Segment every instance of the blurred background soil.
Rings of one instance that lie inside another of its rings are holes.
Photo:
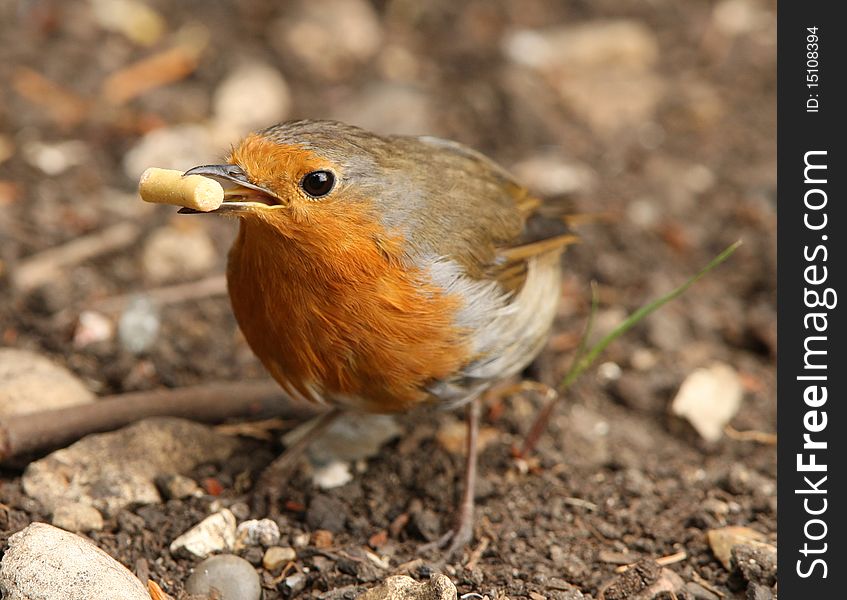
[[[681,383],[697,369],[725,362],[744,394],[729,424],[737,431],[775,432],[776,3],[771,1],[487,0],[346,0],[306,1],[24,0],[0,4],[0,344],[35,351],[64,364],[98,395],[264,376],[235,325],[220,279],[236,224],[225,219],[178,216],[172,208],[143,204],[135,195],[137,176],[148,166],[184,168],[220,160],[240,135],[288,118],[335,118],[381,132],[437,135],[461,141],[493,157],[546,199],[571,205],[581,242],[566,253],[562,304],[555,330],[532,375],[555,384],[569,365],[588,314],[592,279],[601,292],[596,335],[609,331],[624,315],[681,282],[737,238],[745,243],[728,263],[609,348],[601,362],[561,402],[528,473],[516,468],[510,452],[526,431],[541,400],[528,393],[504,398],[488,406],[483,426],[497,432],[482,449],[477,536],[464,561],[447,569],[460,590],[498,597],[596,598],[619,564],[686,551],[685,558],[667,567],[708,593],[741,598],[774,591],[732,575],[715,557],[704,534],[722,525],[746,525],[776,540],[775,446],[734,436],[709,442],[669,410]],[[438,436],[457,419],[447,412],[401,418],[406,433],[366,462],[366,470],[341,488],[319,492],[302,472],[290,483],[282,525],[288,540],[319,527],[302,510],[323,496],[346,515],[332,542],[333,556],[353,555],[370,541],[393,568],[380,570],[305,552],[299,566],[309,568],[306,586],[294,592],[264,573],[265,597],[343,597],[416,558],[416,547],[450,526],[463,459]],[[250,457],[202,468],[194,476],[222,481],[220,495],[142,508],[143,536],[126,528],[127,519],[113,518],[92,538],[132,570],[142,559],[165,590],[177,596],[194,561],[169,556],[169,541],[205,514],[211,501],[250,504],[250,491],[234,484],[241,472],[255,475],[280,449],[277,443],[257,443]],[[2,472],[0,500],[21,514],[1,531],[3,539],[32,520],[48,518],[42,509],[21,496],[18,470]],[[403,515],[412,516],[382,544],[370,539]],[[191,281],[184,297],[164,299],[154,290]],[[91,253],[76,259],[65,245],[92,238]]]

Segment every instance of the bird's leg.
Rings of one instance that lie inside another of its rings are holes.
[[[481,400],[477,397],[468,404],[466,416],[467,433],[466,438],[466,455],[462,498],[458,507],[457,519],[453,529],[436,541],[421,547],[421,551],[447,547],[443,559],[448,560],[459,552],[471,541],[473,534],[478,449],[477,445],[481,407]]]
[[[520,449],[516,458],[525,458],[532,453],[541,435],[547,428],[552,411],[559,397],[557,390],[545,384],[536,381],[524,380],[505,392],[512,393],[523,391],[531,391],[537,393],[543,397],[546,401],[540,410],[528,432]]]
[[[255,490],[255,495],[268,503],[266,512],[273,514],[278,511],[278,503],[283,483],[290,475],[298,460],[308,448],[312,442],[322,434],[343,412],[341,409],[336,408],[315,418],[310,428],[308,429],[263,471],[257,483]]]

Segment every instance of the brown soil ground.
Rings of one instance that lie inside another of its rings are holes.
[[[705,531],[727,524],[747,525],[776,540],[775,446],[726,438],[708,445],[668,411],[679,384],[694,370],[719,359],[738,369],[746,390],[742,407],[730,424],[737,430],[775,432],[775,2],[735,2],[756,22],[738,35],[717,31],[714,2],[545,1],[415,3],[375,0],[375,7],[389,46],[407,48],[419,65],[418,86],[430,104],[433,133],[468,143],[510,166],[555,145],[570,161],[591,167],[595,184],[562,197],[578,212],[612,215],[577,227],[584,241],[567,252],[564,300],[553,337],[530,375],[553,385],[567,368],[588,313],[590,280],[599,282],[601,328],[682,281],[737,238],[746,243],[726,265],[610,347],[601,362],[609,363],[585,375],[560,403],[528,473],[518,470],[510,452],[527,430],[540,401],[528,394],[489,403],[482,423],[499,433],[482,451],[475,540],[462,560],[446,568],[462,593],[475,592],[495,597],[595,598],[621,562],[687,553],[670,567],[687,582],[704,582],[729,598],[754,597],[746,582],[725,570],[709,549]],[[227,72],[242,60],[262,60],[281,69],[293,93],[291,116],[316,118],[334,114],[387,76],[380,57],[327,81],[275,49],[269,23],[285,17],[288,4],[257,0],[240,3],[151,2],[172,29],[201,21],[213,39],[193,74],[127,104],[127,111],[94,111],[72,124],[21,91],[22,69],[31,69],[84,98],[93,97],[106,75],[169,44],[146,49],[96,25],[87,4],[45,1],[8,3],[0,20],[0,133],[15,149],[0,165],[0,273],[8,276],[25,257],[128,218],[143,226],[145,237],[174,221],[173,211],[114,208],[116,193],[133,194],[134,183],[122,170],[121,159],[145,129],[204,120],[211,111],[209,98]],[[76,349],[72,340],[76,316],[101,298],[154,287],[141,270],[142,242],[65,270],[61,277],[26,295],[0,287],[1,344],[39,351],[69,367],[100,394],[251,378],[263,374],[238,333],[226,297],[216,296],[163,308],[161,333],[152,350],[138,358],[113,339]],[[458,494],[463,458],[442,448],[434,435],[454,414],[426,413],[402,417],[406,435],[386,447],[353,482],[328,492],[314,490],[306,473],[298,473],[286,488],[281,523],[285,539],[321,528],[336,528],[330,549],[302,548],[297,567],[310,567],[302,597],[348,597],[388,575],[361,556],[370,538],[408,517],[378,549],[395,567],[417,559],[416,548],[448,528]],[[651,72],[662,81],[660,98],[645,121],[601,133],[540,81],[513,73],[499,43],[509,28],[566,25],[627,18],[648,27],[660,49]],[[224,464],[206,466],[190,475],[222,482],[222,495],[136,508],[110,521],[91,539],[131,569],[144,572],[177,597],[194,562],[170,557],[169,541],[205,515],[212,501],[253,506],[248,482],[281,450],[278,444],[249,442],[251,450]],[[32,520],[50,520],[20,489],[20,471],[6,469],[0,478],[0,542]],[[80,140],[85,158],[59,175],[47,175],[25,156],[28,143]],[[219,252],[207,274],[222,272],[233,223],[202,219]],[[263,573],[266,599],[286,597],[271,575]],[[425,576],[434,556],[405,567],[415,576]]]

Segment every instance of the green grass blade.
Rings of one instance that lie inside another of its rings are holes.
[[[630,315],[612,331],[604,337],[579,359],[575,361],[557,388],[558,394],[563,394],[594,362],[607,346],[655,311],[684,293],[695,283],[725,261],[735,252],[742,243],[740,239],[728,247],[718,255],[696,274],[667,294],[638,309]],[[593,322],[593,310],[589,323]],[[581,346],[577,356],[581,353],[583,347]],[[586,337],[591,329],[587,329]]]

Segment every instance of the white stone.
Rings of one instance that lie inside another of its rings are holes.
[[[171,554],[178,556],[183,556],[191,558],[203,558],[215,553],[232,550],[235,544],[236,528],[236,518],[229,509],[224,509],[211,515],[181,535],[172,542],[169,547]]]
[[[134,42],[145,46],[149,46],[157,42],[167,30],[167,24],[164,18],[146,3],[135,0],[90,0],[95,18],[98,25],[107,30],[121,33]]]
[[[114,336],[114,325],[111,319],[101,313],[89,310],[85,310],[80,313],[74,335],[73,339],[74,347],[78,349],[84,348],[90,344],[109,340]]]
[[[150,349],[155,342],[161,325],[158,308],[148,296],[138,295],[129,300],[118,320],[118,338],[121,345],[126,351],[135,354],[140,354]]]
[[[276,545],[280,539],[280,531],[276,522],[271,519],[266,518],[259,520],[254,519],[245,521],[238,525],[236,532],[235,551],[250,546],[260,546],[267,547]]]
[[[743,388],[740,379],[734,367],[721,363],[716,363],[706,368],[697,369],[686,378],[672,403],[672,410],[675,415],[685,418],[705,440],[713,442],[722,438],[724,428],[740,408],[743,396]]]
[[[4,600],[82,600],[119,598],[123,600],[151,600],[143,584],[127,569],[104,552],[83,538],[43,523],[34,523],[10,537],[0,567],[0,593]]]
[[[326,431],[309,447],[309,456],[315,464],[327,464],[335,460],[355,461],[376,456],[384,444],[400,435],[402,430],[392,415],[359,414],[345,412],[329,426]],[[306,423],[285,435],[282,440],[289,445],[311,430],[311,423]]]
[[[327,464],[316,467],[312,475],[313,483],[318,487],[325,490],[340,487],[352,481],[353,477],[351,470],[351,464],[346,461],[342,461],[334,460]]]

